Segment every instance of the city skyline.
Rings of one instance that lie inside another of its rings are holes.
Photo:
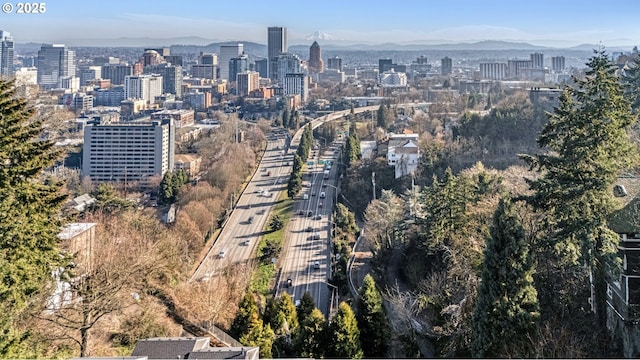
[[[121,38],[146,38],[151,39],[200,38],[203,43],[214,41],[251,41],[263,44],[267,42],[266,27],[280,26],[288,28],[289,45],[306,44],[318,40],[326,42],[392,43],[403,44],[411,43],[432,44],[496,40],[526,42],[542,46],[559,47],[586,44],[601,44],[605,46],[634,46],[640,37],[640,26],[634,18],[640,11],[640,3],[630,0],[616,1],[615,7],[589,1],[555,1],[541,0],[531,3],[504,1],[481,2],[470,0],[459,0],[454,3],[400,0],[389,4],[358,0],[346,2],[324,1],[321,6],[311,7],[289,0],[270,3],[249,1],[243,3],[242,9],[232,2],[200,2],[189,0],[174,4],[145,1],[129,2],[114,0],[107,6],[99,2],[64,2],[46,3],[46,13],[39,14],[0,13],[3,30],[10,32],[17,43],[64,43],[70,46],[86,46],[95,40],[115,40]]]

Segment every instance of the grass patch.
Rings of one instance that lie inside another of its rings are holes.
[[[265,234],[261,239],[257,251],[257,257],[259,260],[259,264],[252,277],[250,285],[250,291],[265,295],[271,294],[272,290],[272,286],[276,272],[275,264],[271,262],[271,258],[277,258],[281,251],[284,239],[286,227],[292,215],[293,200],[287,197],[286,191],[282,191],[275,205],[264,230]],[[270,226],[271,220],[276,216],[283,222],[284,226],[280,229],[276,231],[271,231]]]

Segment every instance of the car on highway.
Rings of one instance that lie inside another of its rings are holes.
[[[314,269],[320,269],[320,263],[317,259],[315,262],[314,260]]]
[[[320,193],[319,197],[321,198],[325,198],[326,197],[326,193],[324,191]]]
[[[316,220],[320,220],[322,219],[322,215],[320,214],[315,214],[317,215],[313,218]]]
[[[304,216],[305,212],[303,209],[301,209],[298,211],[298,215],[303,216]]]
[[[290,278],[286,279],[285,286],[286,288],[287,286],[287,288],[292,286],[292,280],[293,279]]]
[[[307,213],[307,217],[312,217],[313,215],[313,211],[309,210]]]
[[[311,240],[320,240],[320,233],[316,232],[311,236]]]
[[[323,208],[323,204],[322,203],[318,203],[318,208]]]
[[[226,255],[227,251],[226,249],[222,249],[219,254],[218,256],[221,258],[224,258]]]
[[[271,171],[269,171],[264,175],[267,176],[271,176]]]
[[[307,232],[313,232],[315,229],[313,227],[309,226],[304,230]]]
[[[247,223],[250,224],[252,224],[254,219],[254,218],[255,217],[251,216],[247,219]]]
[[[309,198],[308,194],[304,193],[306,194],[303,194],[303,200],[308,200]]]
[[[264,190],[262,189],[258,189],[257,193],[260,195],[264,193]]]
[[[325,182],[323,182],[322,187],[327,187],[327,183]]]

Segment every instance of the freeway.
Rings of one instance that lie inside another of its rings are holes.
[[[212,245],[207,254],[193,274],[190,280],[207,280],[220,269],[233,264],[244,263],[253,258],[258,241],[262,235],[265,225],[269,218],[269,214],[281,191],[286,189],[286,184],[290,175],[293,154],[284,154],[285,150],[286,135],[282,133],[273,133],[269,142],[264,155],[259,165],[259,169],[255,172],[243,192],[240,196],[216,240]]]
[[[331,275],[331,216],[334,205],[337,173],[335,166],[331,169],[329,179],[324,179],[324,166],[318,165],[318,159],[336,161],[338,152],[332,150],[320,156],[320,152],[316,151],[309,160],[314,162],[314,166],[308,166],[303,178],[303,187],[294,206],[294,215],[287,228],[287,244],[284,249],[280,264],[282,269],[276,291],[277,295],[287,291],[294,299],[301,299],[305,292],[310,292],[317,306],[325,315],[329,314],[333,304],[330,303],[330,290],[327,280]]]

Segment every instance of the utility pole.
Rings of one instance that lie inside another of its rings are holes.
[[[372,172],[372,177],[373,193],[373,200],[376,200],[376,196],[375,181],[375,172]]]

